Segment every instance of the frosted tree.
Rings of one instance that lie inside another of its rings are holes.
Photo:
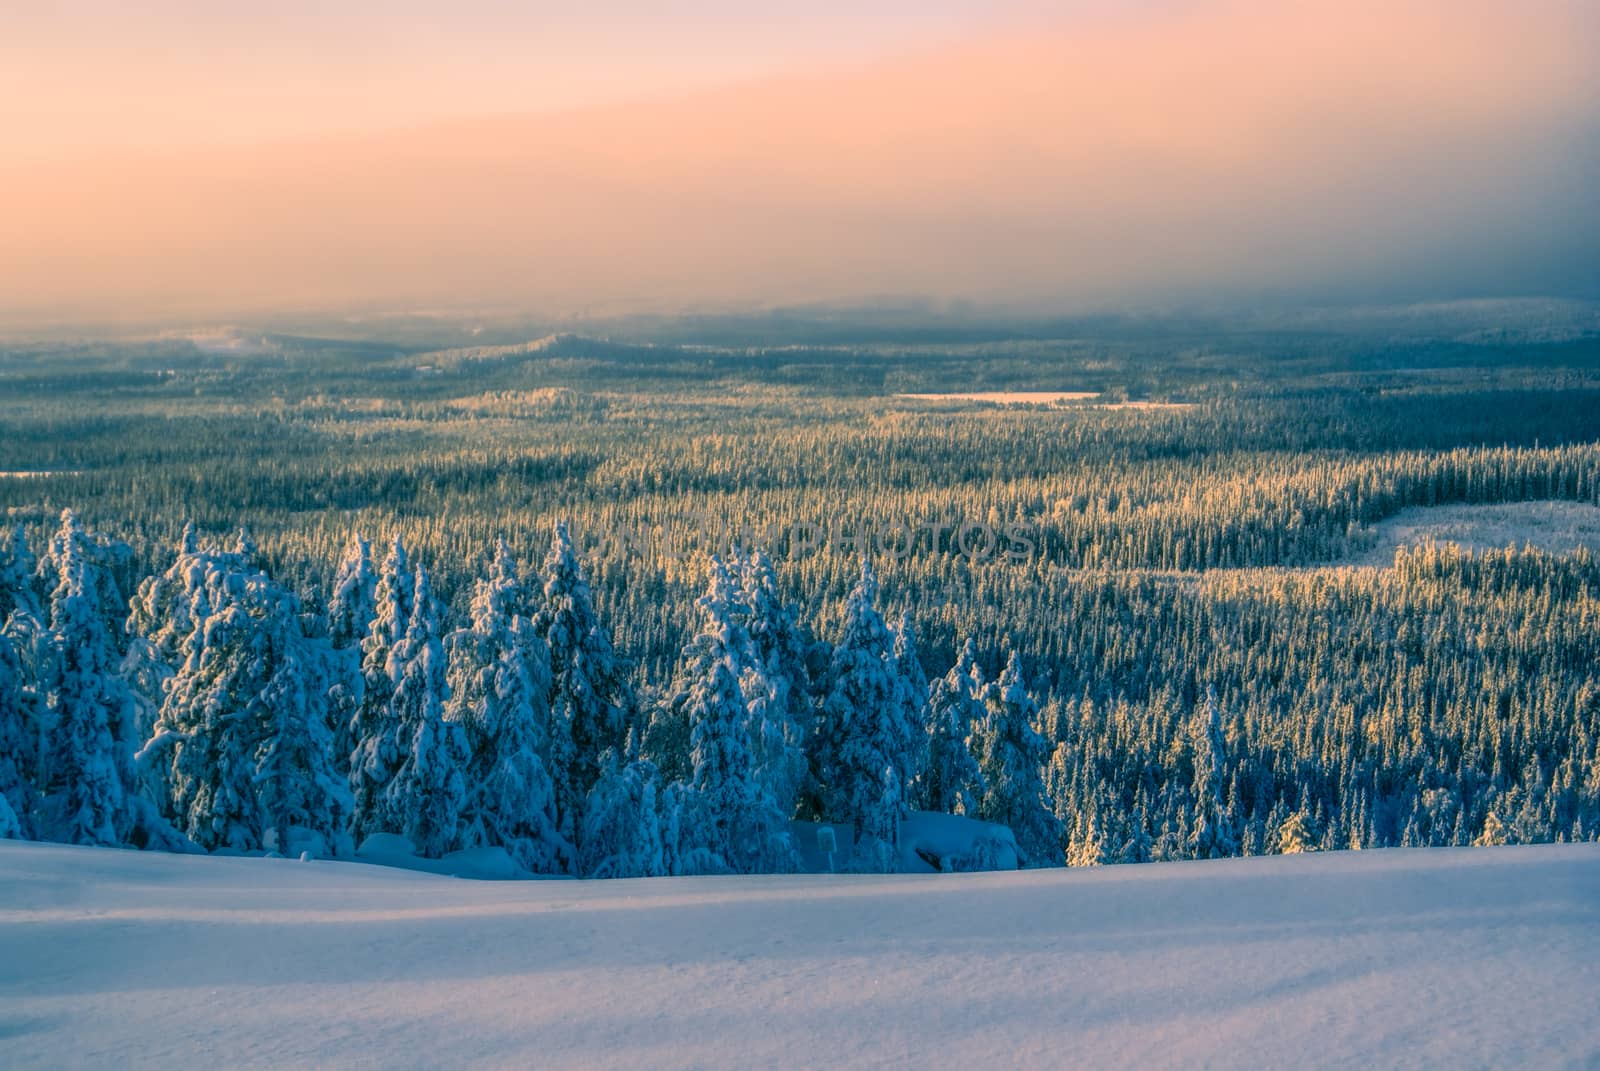
[[[1041,773],[1047,759],[1046,744],[1036,728],[1038,706],[1024,684],[1017,652],[1012,651],[998,680],[987,690],[986,715],[976,734],[977,754],[985,789],[979,813],[982,819],[1010,827],[1027,866],[1055,866],[1063,863],[1063,839],[1060,824],[1046,805]]]
[[[665,802],[659,795],[655,768],[646,760],[628,761],[615,750],[607,750],[600,759],[598,778],[586,801],[578,858],[579,873],[590,878],[619,878],[661,876],[671,872],[661,810]]]
[[[551,773],[556,785],[557,810],[564,831],[583,829],[580,812],[599,774],[599,759],[606,749],[623,746],[628,724],[627,685],[623,667],[615,655],[610,638],[594,609],[590,591],[564,523],[556,522],[542,572],[542,603],[535,617],[535,631],[549,648],[551,678],[548,699],[551,721]]]
[[[31,551],[23,528],[18,524],[8,534],[5,547],[0,550],[0,626],[18,614],[41,622],[44,615],[33,581],[38,565]]]
[[[354,747],[355,722],[359,714],[365,692],[362,645],[367,640],[377,616],[377,574],[373,566],[369,543],[358,535],[351,535],[337,570],[327,610],[327,635],[334,652],[333,679],[330,685],[330,710],[337,766],[348,774],[349,757]]]
[[[396,536],[381,567],[374,594],[375,614],[361,645],[361,696],[347,734],[352,746],[348,767],[354,809],[352,829],[357,845],[373,832],[384,832],[380,794],[401,761],[401,747],[390,708],[403,664],[394,657],[396,647],[404,641],[416,601],[416,578],[400,538]],[[344,739],[346,732],[338,731],[335,739]]]
[[[130,604],[125,628],[130,644],[121,669],[138,699],[136,739],[150,740],[169,684],[179,665],[194,654],[193,643],[203,641],[204,622],[231,597],[221,587],[221,574],[212,568],[219,556],[201,551],[195,526],[191,523],[184,527],[172,564],[162,573],[143,580]]]
[[[686,650],[685,695],[682,705],[690,727],[692,789],[696,797],[694,828],[684,831],[683,837],[708,853],[717,868],[737,873],[770,872],[793,869],[793,851],[785,816],[779,810],[767,786],[757,779],[749,732],[750,716],[740,684],[742,651],[748,650],[748,640],[734,623],[735,594],[732,582],[721,561],[714,556],[708,564],[708,590],[697,603],[703,618],[702,629]]]
[[[929,693],[925,757],[917,801],[924,808],[934,812],[974,816],[978,814],[984,794],[983,775],[968,743],[974,729],[987,715],[983,697],[988,687],[977,664],[975,643],[968,638],[952,668],[931,686]]]
[[[34,733],[26,718],[22,663],[14,645],[4,633],[0,631],[0,838],[18,838],[30,834],[34,792],[29,757],[34,750]]]
[[[896,674],[900,718],[898,728],[901,735],[900,748],[907,757],[907,764],[902,774],[908,804],[915,795],[915,787],[922,778],[927,751],[929,683],[918,654],[915,628],[909,612],[904,611],[894,632],[893,662]]]
[[[332,590],[328,602],[328,638],[337,647],[359,649],[371,631],[377,616],[377,595],[378,577],[372,563],[370,545],[362,536],[353,534],[349,540],[336,572]],[[397,568],[403,566],[403,550],[395,564]]]
[[[130,836],[136,823],[136,805],[129,797],[133,749],[129,740],[135,708],[134,697],[117,672],[120,659],[103,612],[110,582],[95,561],[94,542],[70,510],[64,512],[48,556],[40,564],[40,572],[53,581],[49,604],[51,648],[44,691],[49,697],[49,733],[39,772],[43,838],[81,844],[117,845]]]
[[[469,794],[463,811],[463,847],[502,846],[523,867],[535,873],[563,873],[571,867],[574,850],[560,832],[555,811],[555,789],[544,760],[548,750],[549,655],[526,612],[527,597],[508,547],[500,540],[487,578],[477,582],[471,606],[469,627],[452,633],[448,641],[448,702],[445,718],[465,728],[472,757],[468,772]]]
[[[786,817],[793,815],[807,776],[805,743],[812,724],[811,679],[806,659],[811,645],[793,608],[782,601],[772,563],[759,550],[737,562],[735,620],[741,621],[749,649],[740,682],[750,711],[748,722],[755,777],[769,791],[779,811]]]
[[[180,663],[167,685],[153,733],[140,755],[156,768],[165,813],[192,842],[211,850],[340,853],[350,809],[347,787],[333,765],[333,745],[328,720],[328,689],[333,657],[325,642],[305,636],[298,599],[257,569],[243,551],[203,552],[186,538],[175,570],[184,578],[188,598],[148,599],[136,615],[158,637],[170,634],[172,624],[144,620],[150,606],[181,607],[190,630],[179,646]]]
[[[390,651],[390,662],[397,667],[397,682],[389,706],[386,735],[395,761],[393,776],[381,785],[379,813],[382,831],[403,834],[423,857],[438,857],[460,847],[462,809],[466,804],[465,772],[469,759],[464,727],[442,717],[446,691],[446,661],[438,621],[440,611],[433,598],[427,572],[419,565],[415,573],[414,604],[403,640]]]
[[[1195,812],[1188,836],[1188,846],[1194,858],[1205,859],[1229,857],[1239,854],[1239,842],[1227,816],[1227,806],[1223,795],[1226,784],[1226,748],[1220,709],[1213,689],[1208,688],[1205,702],[1191,722],[1190,737],[1193,759],[1193,789]]]
[[[84,597],[90,600],[95,611],[103,621],[120,621],[128,607],[116,580],[116,571],[127,566],[132,557],[132,549],[123,543],[109,540],[87,530],[71,509],[64,509],[60,516],[60,523],[47,542],[45,553],[37,562],[35,573],[47,595],[52,594],[62,576],[67,556],[72,554],[86,562]]]
[[[894,639],[874,606],[878,584],[869,564],[864,561],[860,577],[846,604],[843,630],[828,669],[817,740],[813,750],[813,769],[822,788],[823,805],[830,820],[852,822],[862,867],[873,867],[892,859],[898,843],[899,822],[905,817],[905,791],[909,774],[916,764],[906,744],[900,679],[894,658]]]
[[[39,779],[45,696],[38,686],[40,674],[51,658],[50,638],[33,583],[37,566],[20,525],[11,531],[6,546],[0,552],[0,802],[0,836],[34,836],[35,787]]]
[[[1278,826],[1275,846],[1279,854],[1298,854],[1315,850],[1315,840],[1311,832],[1309,815],[1302,809],[1292,813]]]

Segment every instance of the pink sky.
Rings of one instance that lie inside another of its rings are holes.
[[[1100,4],[1063,11],[960,3],[752,8],[701,1],[666,19],[653,4],[584,17],[531,5],[473,3],[432,15],[424,4],[354,5],[329,18],[309,6],[154,4],[135,19],[106,4],[58,5],[55,15],[21,14],[0,35],[0,196],[17,209],[0,216],[0,312],[13,318],[140,313],[206,315],[343,305],[491,307],[550,312],[743,306],[904,294],[1070,308],[1269,289],[1387,293],[1553,292],[1596,283],[1597,25],[1596,9],[1575,0],[1524,4],[1434,0]]]

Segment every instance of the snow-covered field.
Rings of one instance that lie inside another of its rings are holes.
[[[1013,1066],[1596,1066],[1600,1052],[1600,845],[1390,851],[1022,873],[851,878],[821,876],[592,882],[475,882],[357,864],[196,857],[0,842],[0,1067],[471,1066],[540,1067]]]
[[[965,401],[996,405],[1047,405],[1054,406],[1078,402],[1094,402],[1094,408],[1113,410],[1179,410],[1193,408],[1192,403],[1178,403],[1140,400],[1114,402],[1096,401],[1104,396],[1098,392],[995,391],[990,392],[942,393],[903,393],[896,396],[904,399],[947,402]]]
[[[1370,549],[1361,553],[1354,564],[1383,567],[1393,565],[1395,548],[1435,542],[1441,544],[1453,543],[1465,550],[1479,551],[1529,545],[1558,554],[1570,553],[1581,546],[1600,554],[1600,506],[1575,501],[1531,501],[1527,502],[1407,508],[1375,525],[1370,535]]]

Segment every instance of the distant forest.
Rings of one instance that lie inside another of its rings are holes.
[[[1600,835],[1600,563],[1588,554],[1417,548],[1382,570],[1338,565],[1370,545],[1372,525],[1408,506],[1559,499],[1600,504],[1600,341],[1579,330],[1554,337],[1277,331],[1217,338],[1175,327],[1151,336],[694,346],[556,337],[532,344],[434,347],[267,336],[246,352],[208,352],[184,341],[18,347],[0,356],[0,471],[0,504],[20,535],[6,561],[0,677],[0,783],[18,829],[30,835],[261,850],[313,832],[322,851],[371,831],[403,832],[427,853],[501,844],[531,870],[611,874],[783,869],[787,818],[851,822],[865,869],[889,867],[890,817],[913,808],[966,813],[1010,826],[1030,865],[1086,864],[1289,850],[1590,839]],[[224,652],[255,643],[319,668],[291,675],[314,692],[281,749],[261,727],[224,746],[207,720],[261,703],[275,674],[232,667]],[[1023,525],[1037,543],[1020,559],[925,541],[910,555],[794,537],[798,524],[856,533],[900,524],[922,531]],[[1001,407],[899,398],[898,393],[1006,389],[1094,391],[1181,408]],[[62,704],[74,627],[105,632],[92,668],[128,705],[81,726]],[[77,823],[70,749],[102,741],[127,807]],[[63,595],[65,548],[77,545],[83,592]],[[273,796],[293,770],[324,795]],[[503,687],[528,692],[502,730]],[[453,795],[434,755],[450,753],[462,787]],[[210,616],[244,630],[205,643]],[[579,713],[575,695],[599,697],[604,713]],[[374,610],[349,608],[370,581]],[[586,623],[562,639],[560,614]]]

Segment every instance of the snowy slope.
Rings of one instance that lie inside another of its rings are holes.
[[[357,864],[192,857],[0,842],[0,1067],[435,1066],[1067,1066],[1551,1066],[1600,1060],[1600,845],[1374,852],[1062,871],[862,878],[819,876],[595,882],[475,882]]]

